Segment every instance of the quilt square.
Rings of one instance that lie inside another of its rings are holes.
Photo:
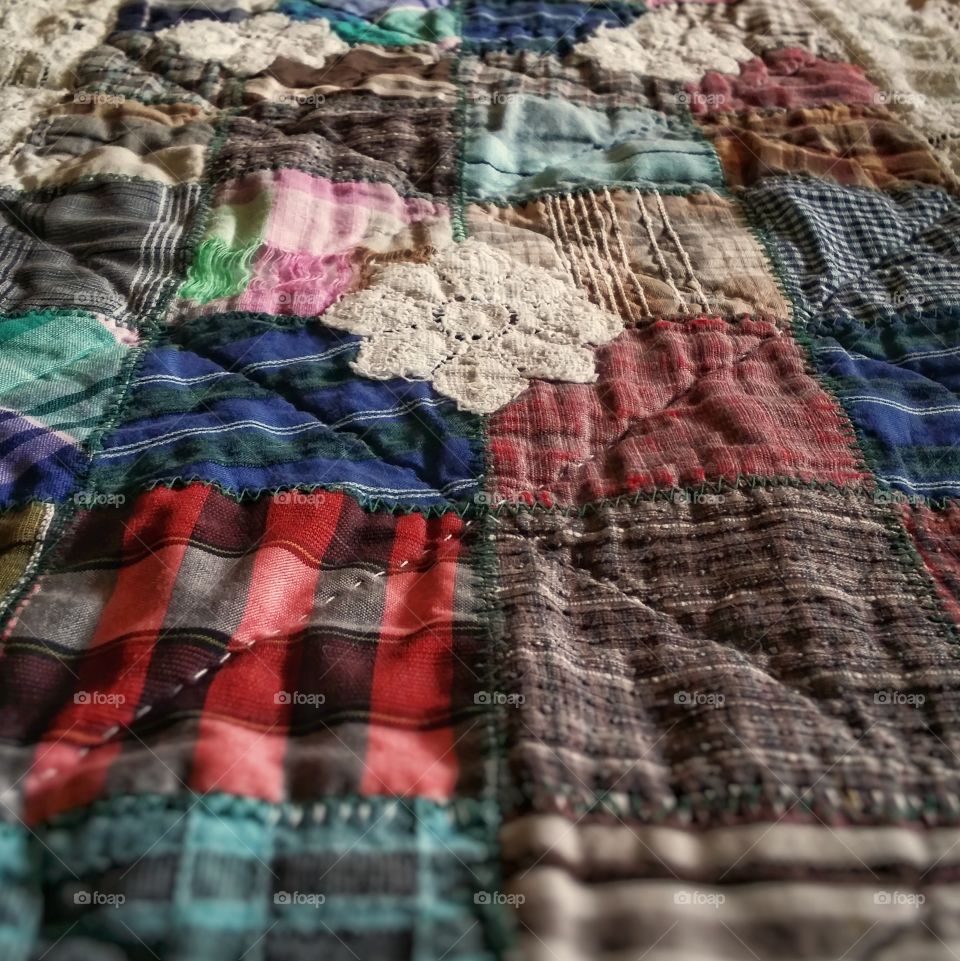
[[[438,103],[431,99],[395,98],[388,109],[363,93],[331,95],[328,107],[325,95],[308,88],[274,88],[268,94],[277,99],[261,101],[230,121],[227,138],[214,166],[215,178],[240,177],[260,169],[290,168],[339,181],[366,181],[388,186],[403,195],[449,201],[455,189],[457,151],[454,133],[454,98]],[[446,95],[450,83],[438,80],[426,82]],[[387,74],[383,83],[407,83],[403,77]]]
[[[490,418],[489,434],[493,496],[513,500],[524,495],[542,503],[571,506],[631,492],[739,480],[744,477],[779,477],[844,484],[862,482],[867,476],[858,464],[850,432],[841,410],[807,371],[799,347],[790,337],[768,323],[745,320],[735,325],[715,317],[682,323],[662,321],[624,332],[617,340],[597,351],[597,383],[586,385],[535,383],[525,394]]]
[[[791,311],[780,293],[765,255],[738,206],[712,192],[677,195],[651,190],[605,189],[544,197],[517,205],[474,204],[467,207],[466,218],[469,235],[509,251],[515,259],[543,267],[555,262],[601,306],[630,320],[706,314],[734,318],[745,314],[787,325]]]
[[[292,18],[309,22],[319,19],[327,21],[338,37],[351,44],[375,44],[388,48],[430,44],[454,46],[458,43],[459,31],[458,17],[450,0],[412,0],[399,5],[389,0],[279,0],[276,9]]]
[[[283,961],[320,952],[329,961],[350,961],[353,957],[400,961],[410,957],[415,945],[432,957],[455,961],[494,961],[503,938],[497,908],[477,898],[477,893],[496,890],[496,846],[489,827],[496,817],[491,802],[445,804],[374,797],[355,806],[322,794],[309,806],[275,805],[217,794],[201,798],[183,791],[173,798],[119,798],[57,820],[32,834],[17,826],[7,846],[5,864],[22,868],[22,875],[3,889],[3,908],[13,910],[18,893],[25,906],[4,926],[4,944],[28,938],[52,958],[162,957],[170,952],[207,961],[236,961],[255,943],[260,961]],[[39,923],[27,908],[42,890],[50,906]],[[434,913],[430,925],[423,925],[419,905],[428,897]],[[174,923],[166,905],[183,900]]]
[[[858,431],[861,449],[878,477],[893,488],[909,495],[935,499],[960,494],[960,454],[956,442],[960,421],[960,349],[955,332],[960,310],[950,310],[920,318],[905,314],[884,328],[850,326],[813,337],[813,354],[823,380],[834,390]]]
[[[893,189],[919,184],[948,188],[952,180],[935,157],[926,139],[903,124],[891,110],[881,105],[836,105],[776,112],[755,110],[738,113],[717,112],[701,122],[721,158],[728,187],[746,188],[768,177],[806,174],[845,185]]]
[[[956,683],[960,676],[953,632],[937,615],[933,587],[904,549],[896,511],[865,496],[776,486],[731,492],[698,501],[652,500],[599,507],[581,516],[540,511],[499,516],[496,538],[508,645],[503,645],[499,687],[506,701],[507,745],[517,806],[541,811],[598,812],[624,817],[695,819],[700,827],[761,819],[822,822],[868,822],[900,809],[907,816],[950,822],[960,777],[952,760],[960,744]]]
[[[123,98],[113,98],[108,95],[78,93],[73,101],[53,111],[35,127],[13,161],[17,184],[25,189],[71,183],[81,178],[105,175],[153,180],[168,185],[199,181],[202,176],[210,142],[214,137],[213,117],[199,108],[184,104],[148,106]]]
[[[575,43],[604,28],[625,26],[644,13],[646,8],[640,3],[612,0],[581,2],[574,0],[466,0],[463,12],[463,38],[470,46],[483,49],[533,50],[566,54]]]
[[[830,331],[851,321],[866,324],[894,321],[907,305],[918,314],[960,304],[960,206],[955,197],[934,188],[906,188],[886,192],[838,185],[824,180],[792,177],[767,179],[742,192],[750,215],[769,243],[796,308],[797,318],[814,330]]]
[[[489,49],[478,53],[468,53],[460,59],[457,74],[464,86],[468,102],[498,104],[522,94],[536,96],[546,100],[562,99],[600,111],[617,108],[643,107],[673,114],[680,113],[679,83],[625,69],[622,61],[610,62],[575,56],[560,57],[553,52],[538,52],[522,49],[514,51]]]
[[[399,254],[449,244],[451,233],[449,211],[446,205],[418,198],[404,198],[387,183],[333,181],[294,169],[263,170],[220,185],[203,235],[181,291],[183,316],[237,310],[308,316],[319,314],[360,279],[364,262],[373,254]]]
[[[107,319],[81,311],[37,310],[0,319],[0,445],[5,457],[0,479],[0,505],[7,506],[33,498],[62,502],[72,493],[89,468],[88,442],[119,391],[119,373],[130,346],[137,342],[134,334]]]
[[[914,546],[936,586],[943,605],[955,623],[960,624],[960,505],[949,499],[937,510],[911,497],[902,496],[889,499],[900,503],[904,525],[909,533]]]
[[[242,313],[204,317],[172,329],[147,352],[130,386],[130,399],[118,424],[104,439],[91,478],[98,489],[126,494],[155,484],[202,480],[241,496],[298,485],[346,490],[370,506],[386,505],[408,509],[445,508],[468,502],[478,487],[483,461],[480,418],[458,410],[452,400],[437,394],[427,382],[401,379],[377,380],[362,377],[353,370],[361,339],[323,326]]]
[[[637,185],[649,189],[663,187],[683,192],[723,185],[722,173],[713,148],[687,116],[669,115],[643,106],[596,108],[560,98],[521,93],[507,95],[492,89],[484,99],[467,103],[463,156],[464,191],[468,200],[479,201],[496,198],[497,202],[523,200],[533,196],[591,186]]]
[[[480,792],[488,775],[488,704],[476,695],[488,688],[477,578],[471,557],[475,526],[452,513],[441,516],[369,514],[343,493],[289,492],[240,504],[200,484],[177,490],[163,489],[81,513],[40,584],[15,612],[5,644],[0,716],[15,748],[6,751],[5,783],[16,788],[32,821],[112,794],[226,791],[276,802],[332,795],[387,794],[441,798]]]
[[[193,224],[201,191],[197,184],[170,186],[142,180],[95,180],[47,191],[27,192],[0,191],[0,313],[52,308],[78,308],[93,312],[126,327],[138,328],[161,308],[176,285],[186,237]]]

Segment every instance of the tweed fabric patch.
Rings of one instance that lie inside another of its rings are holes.
[[[5,786],[19,793],[25,816],[33,822],[117,793],[221,790],[271,801],[309,800],[318,793],[391,794],[445,798],[457,793],[477,794],[485,782],[486,705],[474,695],[484,689],[483,634],[470,555],[473,526],[450,513],[441,518],[366,514],[346,495],[290,493],[240,504],[198,484],[177,492],[161,488],[131,501],[84,511],[63,543],[57,559],[7,629],[0,697]],[[28,758],[29,772],[25,780],[14,772]]]
[[[601,507],[579,518],[526,513],[501,518],[495,534],[501,567],[500,594],[511,644],[504,652],[500,683],[512,706],[505,712],[516,807],[540,810],[597,810],[707,824],[762,817],[822,821],[880,822],[896,810],[950,823],[960,814],[960,780],[952,759],[960,743],[956,688],[960,668],[953,637],[908,558],[891,509],[861,496],[782,487],[727,492],[683,501],[660,500]]]
[[[819,479],[842,485],[863,478],[841,410],[808,373],[796,344],[770,324],[745,320],[734,325],[715,317],[686,322],[661,321],[629,331],[598,352],[598,380],[590,386],[540,383],[492,417],[489,431],[494,499],[531,499],[547,505],[577,505],[626,493],[738,481],[743,476]],[[573,408],[581,414],[574,420],[568,414]]]

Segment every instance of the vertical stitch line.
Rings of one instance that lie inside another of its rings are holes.
[[[564,247],[568,246],[570,242],[563,220],[563,212],[556,197],[552,195],[547,195],[547,203],[548,207],[551,211],[551,216],[554,216],[552,204],[556,204],[556,215],[558,218],[558,232],[562,239]],[[578,262],[574,257],[569,257],[577,283],[580,288],[584,290],[588,290],[588,286],[584,281]]]
[[[571,225],[587,266],[591,279],[591,284],[593,288],[594,298],[598,303],[603,304],[603,299],[600,290],[599,282],[597,278],[592,259],[587,252],[577,218],[576,209],[571,196],[568,194],[564,196],[570,212],[571,220]]]
[[[676,285],[657,242],[650,217],[644,203],[642,195],[639,191],[635,191],[635,195],[640,214],[648,235],[652,250],[659,266],[663,277],[673,291],[678,302],[680,313],[686,313],[688,309],[686,302]]]
[[[614,259],[610,248],[602,213],[595,195],[592,191],[589,195],[593,216],[592,220],[597,224],[598,234],[610,269],[608,273],[612,274],[614,283],[620,299],[629,318],[635,320],[634,306],[627,296],[619,273],[614,267]]]
[[[616,298],[609,279],[609,271],[606,267],[600,254],[599,245],[596,238],[596,231],[591,220],[589,209],[582,193],[578,193],[575,198],[581,209],[584,220],[584,228],[590,232],[594,241],[589,247],[590,256],[595,260],[599,274],[602,278],[607,291],[608,305],[611,309],[619,313],[616,303]]]
[[[659,211],[668,235],[680,255],[686,271],[687,276],[698,295],[705,311],[710,312],[710,306],[702,287],[693,270],[691,262],[687,253],[673,227],[668,215],[660,193],[658,191],[654,191]]]
[[[632,268],[627,254],[618,216],[615,205],[608,189],[605,185],[603,190],[606,203],[611,215],[614,237],[619,249],[621,259],[638,293],[644,314],[648,315],[652,314],[641,283]]]

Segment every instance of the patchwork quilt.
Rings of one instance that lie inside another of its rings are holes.
[[[951,961],[960,951],[960,11],[950,0],[745,0],[709,3],[621,0],[2,0],[0,73],[0,961]]]

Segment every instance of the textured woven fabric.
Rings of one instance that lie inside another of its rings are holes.
[[[2,0],[0,65],[0,961],[948,961],[960,956],[960,18],[952,0],[703,0]]]

